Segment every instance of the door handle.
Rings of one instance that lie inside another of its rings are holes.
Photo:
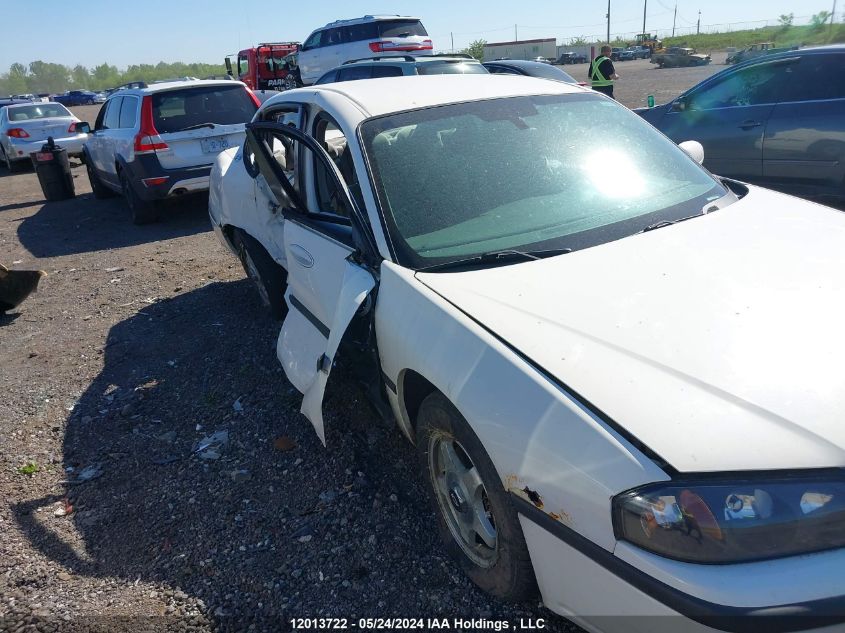
[[[306,268],[310,268],[313,267],[315,262],[313,256],[308,251],[298,244],[291,244],[288,250],[291,256],[302,266]]]
[[[752,129],[761,125],[761,123],[756,121],[750,120],[746,120],[738,126],[742,129],[747,130]]]

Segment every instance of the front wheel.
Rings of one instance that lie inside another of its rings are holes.
[[[496,470],[479,439],[455,407],[438,391],[424,399],[420,407],[416,432],[416,447],[420,463],[437,516],[438,530],[446,548],[473,582],[486,592],[504,600],[523,601],[534,597],[537,591],[536,582],[528,551],[515,510]]]

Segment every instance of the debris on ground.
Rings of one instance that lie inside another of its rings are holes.
[[[36,290],[41,278],[48,274],[42,270],[10,270],[0,263],[0,314],[17,307],[21,303],[32,293]]]
[[[200,440],[195,447],[193,452],[199,455],[200,459],[214,460],[219,459],[222,453],[223,448],[227,445],[229,440],[228,431],[224,430],[220,430]]]
[[[75,484],[79,484],[88,482],[99,477],[103,474],[103,469],[101,465],[97,463],[95,463],[84,468],[75,479],[69,480],[65,480],[60,483]]]

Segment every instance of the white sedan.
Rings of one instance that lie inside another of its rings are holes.
[[[69,155],[82,156],[82,146],[88,138],[88,134],[76,132],[76,124],[80,122],[64,105],[51,103],[16,103],[0,108],[0,161],[4,162],[9,171],[13,171],[20,165],[30,162],[30,153],[38,151],[49,137],[53,137],[56,144],[66,149]]]
[[[832,209],[715,176],[632,112],[600,94],[567,84],[506,76],[441,76],[366,80],[288,91],[265,102],[248,128],[245,147],[222,153],[211,175],[210,213],[214,229],[239,256],[267,302],[284,320],[276,349],[289,380],[304,396],[301,409],[325,443],[327,435],[320,407],[334,361],[349,363],[364,381],[374,403],[416,446],[446,546],[480,588],[504,599],[523,600],[539,592],[546,607],[596,631],[834,631],[845,624],[845,386],[845,215]]]

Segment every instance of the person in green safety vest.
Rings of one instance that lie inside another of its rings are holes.
[[[613,89],[614,81],[619,79],[619,76],[616,72],[610,57],[612,51],[611,47],[606,45],[601,47],[600,55],[593,60],[589,66],[588,75],[593,89],[614,98]]]

